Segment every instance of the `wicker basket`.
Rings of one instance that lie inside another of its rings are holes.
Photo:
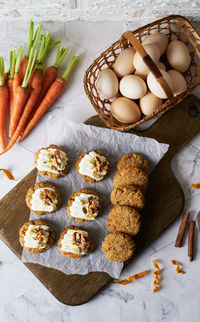
[[[114,43],[97,58],[94,61],[86,71],[84,77],[84,89],[89,99],[102,121],[110,128],[122,131],[127,131],[134,127],[167,111],[179,103],[191,93],[200,83],[200,37],[195,29],[187,19],[181,16],[170,16],[156,21],[138,29],[132,32],[129,31],[124,33],[120,39]],[[139,52],[146,64],[153,73],[163,88],[166,93],[168,98],[153,114],[144,117],[134,124],[125,124],[118,121],[113,117],[110,111],[110,105],[113,100],[102,99],[99,95],[95,86],[99,71],[107,67],[112,68],[114,62],[121,50],[132,45]],[[169,40],[173,40],[178,39],[183,41],[188,47],[192,58],[190,67],[188,71],[184,73],[187,83],[187,90],[178,96],[174,97],[171,90],[162,76],[162,75],[155,64],[147,54],[141,44],[141,41],[147,36],[157,31],[162,32],[168,35]]]

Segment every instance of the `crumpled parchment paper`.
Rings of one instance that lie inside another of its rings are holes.
[[[70,160],[70,164],[69,173],[63,178],[56,180],[51,180],[38,174],[36,182],[48,180],[57,186],[61,193],[62,197],[62,206],[56,213],[40,216],[40,217],[31,212],[30,215],[30,220],[38,219],[43,219],[49,223],[56,232],[56,241],[52,247],[43,253],[39,254],[32,254],[23,249],[22,261],[36,263],[59,270],[67,274],[86,274],[93,271],[100,271],[107,272],[112,278],[119,278],[121,272],[123,267],[123,263],[115,263],[108,260],[105,256],[101,249],[101,244],[104,238],[107,234],[107,216],[112,206],[110,202],[110,194],[113,188],[112,183],[113,177],[116,171],[116,163],[123,154],[130,153],[138,153],[142,155],[150,161],[151,170],[154,167],[168,150],[168,145],[159,143],[155,140],[150,138],[141,137],[131,134],[123,133],[113,130],[100,128],[88,125],[71,123],[57,117],[49,117],[48,130],[49,141],[46,145],[53,144],[61,145],[65,148]],[[99,195],[103,200],[104,206],[103,214],[94,221],[83,223],[79,223],[70,219],[67,214],[66,207],[70,194],[84,187],[92,188],[97,191]],[[63,256],[58,249],[57,242],[61,233],[66,227],[71,225],[79,226],[87,231],[94,241],[95,245],[95,249],[91,254],[80,259],[70,259]],[[77,172],[75,166],[75,162],[79,155],[93,149],[97,149],[102,150],[111,163],[111,172],[109,176],[101,182],[93,184],[85,183],[81,177]]]

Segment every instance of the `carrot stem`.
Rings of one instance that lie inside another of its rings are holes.
[[[36,47],[38,42],[42,26],[42,24],[40,24],[37,28],[35,33],[34,38],[33,38],[31,47],[35,50]]]
[[[32,44],[33,35],[34,29],[34,22],[31,20],[29,24],[29,31],[28,40],[27,51],[25,57],[28,58],[29,58],[31,50]]]
[[[69,47],[63,48],[60,50],[60,46],[61,45],[57,46],[57,50],[56,61],[54,65],[52,65],[56,68],[58,68],[62,63],[69,49]]]
[[[73,56],[68,67],[65,72],[62,76],[61,78],[65,80],[66,83],[68,79],[70,74],[77,63],[79,58],[78,56]]]
[[[30,54],[28,65],[26,71],[23,82],[21,87],[23,88],[27,88],[31,74],[32,71],[35,64],[37,51],[36,50],[33,57],[33,49],[32,47]]]
[[[22,47],[21,47],[17,49],[17,52],[15,66],[15,73],[19,73],[20,64],[22,56],[23,51]]]
[[[53,38],[50,38],[49,46],[48,47],[48,51],[57,45],[61,43],[61,41],[52,42]]]
[[[5,70],[4,61],[3,57],[0,57],[0,87],[4,86],[5,84],[5,76],[4,74]]]
[[[15,54],[15,50],[11,51],[10,52],[10,66],[9,79],[13,79],[14,78],[15,66],[16,55]]]

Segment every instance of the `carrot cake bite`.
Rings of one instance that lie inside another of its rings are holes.
[[[107,235],[102,243],[102,250],[104,253],[107,259],[114,262],[124,262],[131,258],[135,251],[135,243],[133,239],[129,235],[122,233],[117,232],[115,233],[111,233]]]
[[[84,180],[86,182],[92,183],[101,181],[102,180],[108,175],[109,169],[109,162],[101,151],[97,150],[93,150],[87,153],[84,153],[80,156],[76,162],[76,167],[77,171],[81,176]]]
[[[40,182],[35,184],[33,187],[29,188],[29,189],[26,196],[26,203],[29,208],[37,215],[49,214],[54,212],[58,210],[61,204],[61,198],[59,190],[52,184],[49,182],[43,181],[45,182]]]
[[[26,249],[29,252],[36,253],[40,253],[45,251],[52,246],[53,243],[55,239],[55,234],[52,228],[45,221],[41,220],[35,220],[24,223],[19,232],[19,241],[22,247]]]
[[[35,155],[35,165],[38,170],[43,176],[47,176],[52,179],[57,179],[57,178],[65,176],[67,174],[69,165],[69,160],[67,155],[63,148],[59,146],[55,145],[50,145],[50,146],[46,148],[42,148],[37,151]]]
[[[95,220],[101,213],[103,204],[97,193],[93,190],[85,188],[83,188],[74,193],[72,193],[68,201],[67,208],[67,212],[69,216],[69,217],[78,222],[84,222],[84,221],[88,222],[92,220]]]
[[[79,227],[71,226],[67,228],[61,233],[58,243],[58,244],[61,254],[69,258],[73,258],[76,259],[81,258],[87,255],[93,251],[94,245],[93,241],[92,240],[86,231],[83,230]]]

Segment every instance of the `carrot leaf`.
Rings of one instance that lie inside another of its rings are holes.
[[[14,78],[15,67],[15,63],[16,57],[15,50],[11,51],[10,52],[10,67],[9,78],[12,79]]]
[[[20,64],[22,56],[23,51],[22,47],[21,47],[17,49],[16,61],[15,66],[15,72],[16,74],[19,73]]]
[[[42,40],[39,51],[37,58],[37,67],[38,69],[42,69],[43,67],[44,62],[48,51],[49,41],[50,41],[49,32],[47,32],[45,36],[42,36]]]
[[[27,88],[29,81],[33,68],[35,64],[37,52],[36,49],[34,55],[33,54],[33,49],[32,47],[30,54],[27,69],[26,67],[26,71],[23,82],[21,86],[23,88]]]
[[[78,56],[73,56],[68,67],[65,72],[62,76],[62,77],[65,81],[66,83],[68,79],[70,74],[77,63],[79,58]]]
[[[4,58],[2,57],[0,57],[0,86],[4,86],[5,84],[5,78],[4,74],[5,70],[4,63]]]
[[[29,26],[29,33],[28,40],[27,51],[25,56],[28,58],[29,58],[32,45],[34,28],[34,23],[31,19]]]
[[[55,68],[58,68],[60,66],[64,59],[69,49],[69,47],[63,48],[60,50],[60,46],[61,45],[57,46],[57,52],[56,61],[54,65]]]

